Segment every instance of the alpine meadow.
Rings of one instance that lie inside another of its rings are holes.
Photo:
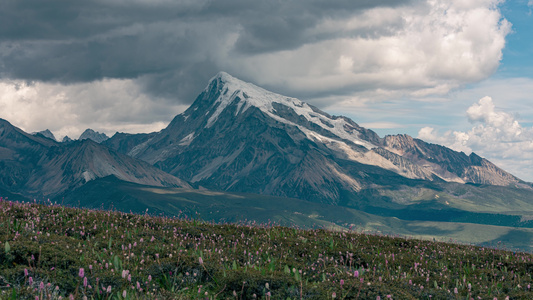
[[[0,8],[0,299],[58,300],[223,299],[301,300],[306,299],[427,299],[502,300],[533,299],[533,68],[533,0],[374,0],[253,1],[231,0],[97,0],[77,1],[1,0]]]

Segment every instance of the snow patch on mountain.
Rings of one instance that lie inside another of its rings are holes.
[[[85,171],[82,173],[83,179],[84,177],[85,182],[88,182],[95,179],[96,178],[95,174],[89,171]]]
[[[186,146],[190,145],[190,143],[194,140],[195,136],[193,135],[195,135],[194,131],[179,141],[179,145],[182,146]]]

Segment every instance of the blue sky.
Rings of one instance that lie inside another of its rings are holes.
[[[533,38],[533,2],[529,0],[458,0],[442,1],[378,0],[374,1],[328,0],[259,1],[167,0],[48,1],[46,8],[39,5],[39,0],[5,0],[0,14],[0,117],[29,132],[50,129],[59,139],[66,135],[76,139],[87,127],[111,135],[115,132],[151,132],[164,128],[173,117],[186,109],[219,70],[278,93],[302,99],[332,114],[342,114],[382,135],[405,133],[467,153],[474,151],[523,179],[533,181]]]
[[[533,30],[533,2],[526,0],[518,0],[514,1],[508,1],[501,5],[501,9],[503,16],[513,24],[513,32],[507,36],[506,46],[503,50],[503,58],[501,64],[495,76],[508,77],[527,77],[531,78],[533,73]]]

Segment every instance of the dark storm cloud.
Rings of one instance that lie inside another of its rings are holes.
[[[220,51],[245,56],[291,49],[329,37],[314,34],[309,31],[326,18],[342,18],[375,6],[397,6],[409,1],[355,1],[351,0],[339,1],[319,0],[311,1],[254,1],[244,0],[210,1],[193,0],[187,1],[121,1],[117,0],[87,1],[56,0],[52,1],[30,0],[4,0],[0,7],[0,75],[4,78],[66,83],[86,82],[107,78],[137,78],[149,92],[168,98],[178,97],[183,101],[190,102],[210,77],[220,70],[220,62],[217,58]],[[235,43],[228,48],[221,47],[231,38],[237,36]]]
[[[240,22],[245,28],[236,44],[236,51],[252,54],[273,51],[293,49],[307,43],[316,42],[323,39],[331,39],[339,36],[340,34],[317,35],[308,31],[325,19],[342,19],[364,11],[368,8],[386,6],[395,7],[411,1],[283,1],[279,2],[271,1],[259,1],[260,3],[253,10],[245,11],[239,11]]]

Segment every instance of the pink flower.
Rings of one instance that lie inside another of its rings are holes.
[[[359,277],[359,272],[357,271],[354,272],[354,277]]]
[[[332,294],[332,298],[336,299],[334,298],[336,298],[336,294],[334,291]]]
[[[340,282],[341,288],[344,284],[344,280],[342,279],[341,278]]]
[[[79,277],[83,278],[85,276],[84,273],[84,268],[80,268],[79,271]]]
[[[84,287],[87,287],[88,282],[87,281],[87,277],[84,277],[83,282]]]
[[[203,264],[203,261],[202,257],[199,257],[199,263],[202,264]]]

